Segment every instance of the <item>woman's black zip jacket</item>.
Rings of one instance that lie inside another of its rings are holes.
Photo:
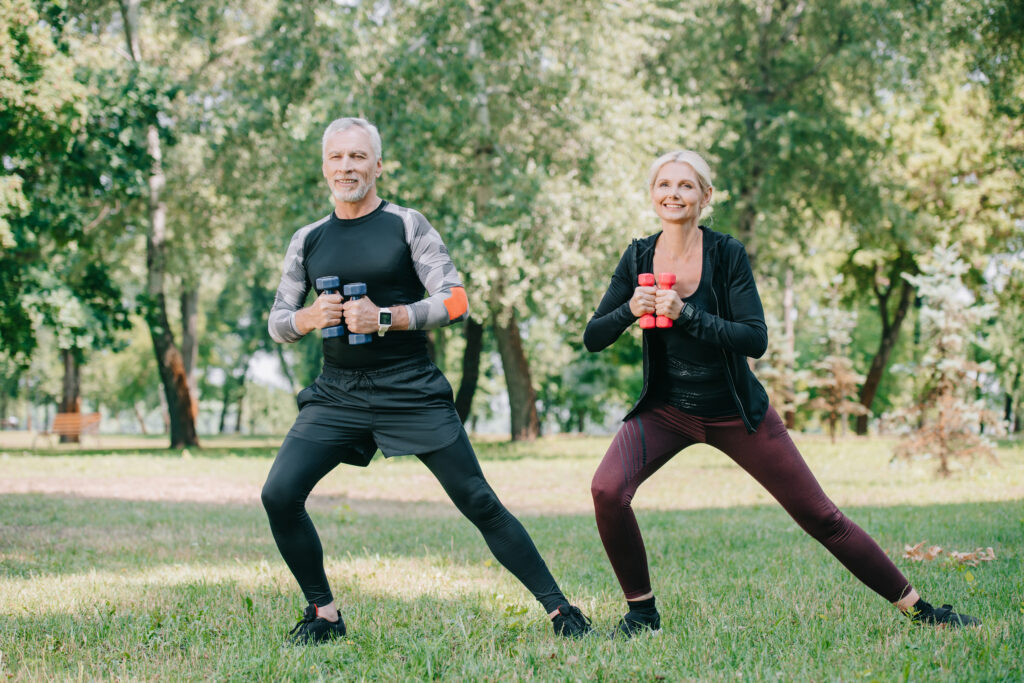
[[[700,226],[712,267],[712,287],[716,311],[700,310],[687,301],[674,324],[702,341],[715,344],[720,348],[731,393],[747,431],[752,434],[761,423],[769,405],[767,394],[749,368],[747,357],[760,358],[767,349],[767,329],[762,305],[745,249],[734,237]],[[638,273],[653,272],[653,256],[660,232],[645,238],[633,240],[622,256],[606,292],[585,330],[584,343],[589,352],[597,352],[612,344],[636,319],[628,305],[637,284]],[[627,420],[642,408],[652,383],[649,344],[649,335],[660,333],[657,329],[643,331],[643,388],[637,401],[622,420]]]

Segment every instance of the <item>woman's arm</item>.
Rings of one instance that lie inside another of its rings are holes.
[[[584,333],[584,344],[589,351],[597,352],[612,344],[636,319],[630,308],[630,302],[635,290],[635,284],[630,281],[629,259],[634,258],[634,251],[631,247],[626,249],[613,275],[609,286],[594,314],[588,323]]]
[[[767,350],[767,331],[763,309],[747,254],[739,242],[730,239],[723,247],[729,249],[727,256],[729,262],[727,292],[731,320],[697,308],[691,303],[686,303],[680,313],[679,320],[685,330],[700,340],[718,345],[747,357],[760,358]],[[720,310],[726,302],[718,301]]]

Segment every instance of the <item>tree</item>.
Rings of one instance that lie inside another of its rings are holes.
[[[905,276],[920,291],[923,303],[921,311],[922,341],[926,350],[915,372],[922,382],[916,404],[907,411],[908,422],[917,426],[897,446],[894,458],[934,457],[939,460],[939,474],[947,477],[951,472],[950,463],[956,459],[972,460],[980,455],[996,461],[994,446],[984,431],[997,434],[1003,431],[1001,421],[977,395],[982,373],[992,372],[991,364],[980,364],[972,360],[972,345],[982,343],[978,330],[997,312],[993,305],[976,303],[964,287],[963,277],[970,268],[960,257],[959,246],[939,246],[932,249],[930,261],[921,265],[922,274]]]
[[[808,371],[798,368],[799,354],[796,349],[792,324],[784,325],[776,317],[766,312],[766,321],[769,331],[781,329],[788,330],[783,334],[768,334],[768,350],[757,363],[757,375],[768,393],[771,405],[783,415],[787,429],[795,429],[797,412],[807,399],[808,393],[799,389],[807,382]]]
[[[968,283],[978,283],[982,256],[1014,235],[1020,183],[1020,174],[1003,162],[999,153],[1000,141],[1010,129],[1005,122],[997,128],[988,116],[989,103],[984,90],[969,79],[962,56],[953,52],[935,60],[930,70],[896,97],[865,113],[864,128],[878,132],[880,148],[888,151],[875,159],[871,169],[878,180],[878,211],[868,215],[872,218],[850,223],[857,241],[844,270],[854,278],[858,290],[873,293],[882,323],[882,334],[860,394],[861,404],[870,409],[901,330],[915,298],[912,281],[899,275],[917,273],[918,259],[942,241],[959,243],[968,263],[978,262]],[[866,433],[867,415],[858,418],[857,432]]]
[[[649,71],[652,87],[663,88],[666,76],[675,91],[686,94],[686,103],[700,119],[700,131],[717,175],[716,186],[723,202],[714,210],[726,228],[742,239],[756,267],[759,255],[775,241],[803,243],[807,223],[797,220],[806,206],[852,211],[861,207],[848,205],[863,196],[865,159],[873,143],[850,116],[850,111],[872,97],[881,75],[891,66],[888,54],[877,46],[891,34],[896,11],[889,3],[860,0],[826,3],[783,0],[730,0],[695,4],[654,15],[669,26],[659,55]]]
[[[993,318],[988,338],[989,342],[988,355],[992,362],[1004,397],[1004,410],[1003,419],[1011,431],[1018,434],[1024,429],[1024,358],[1024,284],[1024,264],[1020,240],[1007,246],[1017,248],[1009,253],[994,256],[988,271],[992,287],[988,298],[998,305],[999,314]]]
[[[35,337],[29,314],[23,304],[22,295],[31,285],[30,269],[37,262],[39,252],[37,227],[32,220],[37,198],[25,189],[26,176],[32,175],[38,158],[63,153],[83,118],[80,106],[85,91],[72,77],[73,64],[68,55],[60,51],[49,28],[29,0],[11,0],[0,5],[0,84],[4,96],[0,100],[0,154],[4,158],[0,173],[0,282],[0,346],[7,361],[25,367],[35,346]]]
[[[163,195],[166,179],[163,162],[163,144],[161,138],[159,113],[169,108],[168,100],[174,96],[174,86],[163,81],[158,71],[149,72],[143,58],[139,0],[120,0],[119,5],[127,52],[132,64],[131,75],[135,92],[145,109],[142,114],[149,165],[146,170],[148,191],[147,204],[148,231],[146,245],[147,280],[141,309],[150,331],[170,416],[170,447],[200,446],[194,422],[197,416],[195,399],[191,391],[186,361],[174,337],[167,312],[165,285],[167,240],[167,205]]]
[[[834,279],[826,293],[819,319],[824,329],[821,341],[825,354],[813,364],[814,376],[808,384],[817,394],[810,404],[811,409],[824,412],[828,424],[831,440],[835,442],[837,426],[841,426],[844,435],[847,427],[848,416],[861,414],[867,411],[856,399],[857,387],[864,380],[864,376],[854,371],[853,363],[848,354],[851,338],[850,333],[856,325],[856,312],[848,312],[842,308],[842,275]]]
[[[247,68],[246,46],[260,35],[273,4],[261,0],[230,2],[216,0],[194,3],[151,3],[143,8],[139,0],[120,0],[116,3],[100,1],[79,5],[67,23],[76,28],[83,54],[99,55],[104,68],[93,69],[93,77],[106,79],[106,89],[122,95],[103,115],[120,119],[119,137],[138,145],[145,153],[121,164],[132,171],[134,194],[125,209],[124,224],[133,231],[139,223],[145,225],[146,278],[137,305],[148,325],[170,416],[171,446],[198,445],[195,423],[197,405],[195,368],[198,347],[200,294],[214,299],[221,275],[215,266],[230,249],[232,233],[244,229],[245,222],[231,223],[227,217],[235,211],[228,198],[234,187],[222,180],[223,166],[212,163],[214,149],[224,138],[241,105],[231,99],[234,75]],[[168,299],[177,302],[181,333],[174,333],[175,312]]]
[[[629,207],[614,207],[591,186],[600,160],[598,149],[634,134],[639,118],[623,131],[616,127],[629,117],[618,112],[603,122],[607,135],[598,134],[602,106],[612,109],[607,89],[625,81],[622,65],[635,65],[636,53],[610,65],[637,42],[623,23],[618,46],[600,30],[618,9],[555,0],[475,3],[462,0],[440,0],[392,6],[393,12],[381,18],[379,30],[367,22],[382,49],[354,78],[370,87],[365,97],[351,97],[347,109],[362,112],[380,125],[386,141],[385,160],[395,159],[383,181],[392,195],[423,211],[444,236],[470,292],[473,317],[492,335],[501,360],[509,396],[512,439],[533,439],[541,429],[531,352],[548,341],[530,338],[531,318],[567,315],[573,323],[585,318],[590,293],[602,284],[593,265],[604,265],[614,217]],[[620,170],[624,148],[611,146]],[[478,361],[466,359],[467,382]],[[473,354],[483,346],[472,342],[465,347]],[[644,116],[653,118],[659,111],[654,106]]]
[[[73,52],[74,38],[53,16],[41,16],[30,6],[17,2],[5,5],[0,16],[17,51],[4,70],[12,78],[0,119],[15,114],[11,122],[4,121],[5,168],[13,172],[5,184],[18,189],[18,211],[1,221],[0,232],[9,238],[0,269],[6,273],[0,315],[2,326],[16,365],[25,365],[41,326],[53,328],[64,371],[60,412],[80,411],[80,368],[89,349],[110,347],[115,332],[128,326],[114,256],[125,240],[109,222],[118,198],[112,189],[119,176],[115,160],[133,151],[116,139],[93,112],[103,109],[105,95],[78,77],[69,55]],[[62,436],[62,442],[78,438]]]

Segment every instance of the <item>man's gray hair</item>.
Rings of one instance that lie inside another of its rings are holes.
[[[382,144],[380,135],[378,129],[371,123],[365,119],[352,117],[347,117],[334,120],[329,124],[324,133],[322,139],[322,157],[326,151],[326,145],[329,137],[338,132],[346,130],[354,126],[357,126],[367,131],[371,139],[371,143],[376,159],[382,159]]]

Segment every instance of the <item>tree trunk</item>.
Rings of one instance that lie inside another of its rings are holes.
[[[161,417],[163,424],[163,434],[169,434],[171,428],[170,417],[167,403],[166,392],[158,392],[159,399],[160,403]]]
[[[446,365],[446,347],[447,341],[445,328],[437,328],[427,331],[426,335],[427,341],[427,351],[429,359],[443,371]]]
[[[64,369],[62,387],[62,398],[59,409],[60,413],[81,413],[80,387],[80,368],[72,349],[61,349],[61,353]],[[60,443],[79,443],[80,439],[79,435],[61,435],[59,439]]]
[[[795,429],[796,414],[795,407],[796,397],[795,374],[795,330],[794,326],[795,312],[794,276],[792,268],[787,268],[785,273],[783,297],[783,307],[785,358],[786,366],[784,375],[787,388],[787,395],[792,398],[792,405],[787,406],[783,415],[786,428],[790,430]]]
[[[284,351],[284,344],[274,344],[282,371],[293,392],[297,392],[302,387],[298,387],[293,373],[286,359]]]
[[[193,419],[198,417],[198,390],[196,372],[196,368],[198,352],[198,322],[199,292],[197,287],[189,286],[183,290],[180,296],[180,304],[182,323],[182,340],[181,349],[184,365],[192,402],[191,407]]]
[[[144,416],[139,408],[137,401],[136,403],[133,403],[133,407],[134,413],[136,418],[139,423],[140,429],[142,435],[147,435],[147,428],[146,428]]]
[[[222,409],[219,422],[218,431],[219,434],[226,434],[226,419],[230,404],[230,377],[226,377],[222,389]]]
[[[462,361],[462,376],[455,400],[455,406],[460,420],[465,424],[468,420],[471,412],[473,399],[479,380],[479,369],[484,327],[474,317],[470,317],[465,321],[464,334],[466,344]]]
[[[504,323],[499,315],[493,316],[492,324],[503,367],[511,413],[511,440],[516,441],[527,441],[536,439],[540,434],[539,421],[536,408],[536,392],[532,385],[528,360],[525,353],[514,313],[510,311]]]
[[[889,319],[888,301],[896,284],[892,284],[884,290],[876,286],[875,291],[879,306],[879,313],[882,318],[882,336],[859,396],[859,403],[869,410],[865,414],[857,415],[856,433],[862,436],[867,434],[871,406],[876,395],[893,349],[898,339],[900,331],[913,299],[914,286],[901,277],[897,276],[900,288],[899,303]]]
[[[166,225],[167,207],[160,197],[166,181],[162,166],[162,152],[158,128],[154,122],[147,128],[147,151],[150,161],[148,189],[149,232],[147,236],[147,276],[146,299],[144,303],[145,316],[150,332],[167,403],[171,448],[180,448],[186,446],[199,447],[193,412],[193,400],[189,387],[185,361],[174,340],[168,321],[164,289]],[[126,41],[132,61],[139,67],[142,60],[141,43],[139,39],[139,14],[140,0],[121,0],[120,5]]]
[[[170,426],[170,448],[199,447],[193,412],[193,399],[190,391],[184,358],[174,340],[167,315],[164,290],[166,222],[167,206],[159,197],[165,182],[162,170],[159,134],[155,124],[148,128],[148,142],[147,147],[152,163],[149,181],[149,199],[150,229],[147,239],[147,299],[145,307],[145,317],[149,327],[167,403]]]
[[[1016,433],[1020,431],[1020,421],[1019,417],[1020,409],[1020,405],[1014,406],[1014,396],[1020,383],[1022,373],[1019,369],[1015,375],[1010,387],[1005,391],[1004,414],[1004,419],[1011,433]]]
[[[756,270],[757,248],[756,231],[759,200],[764,181],[765,167],[755,160],[745,181],[737,190],[737,235],[744,245],[752,268]],[[764,125],[764,121],[758,118],[756,114],[748,112],[744,122],[746,130],[746,149],[754,151],[758,146],[759,134]]]
[[[242,430],[243,410],[244,402],[246,391],[246,384],[245,373],[238,379],[238,389],[237,412],[235,427],[235,433],[240,434]]]

